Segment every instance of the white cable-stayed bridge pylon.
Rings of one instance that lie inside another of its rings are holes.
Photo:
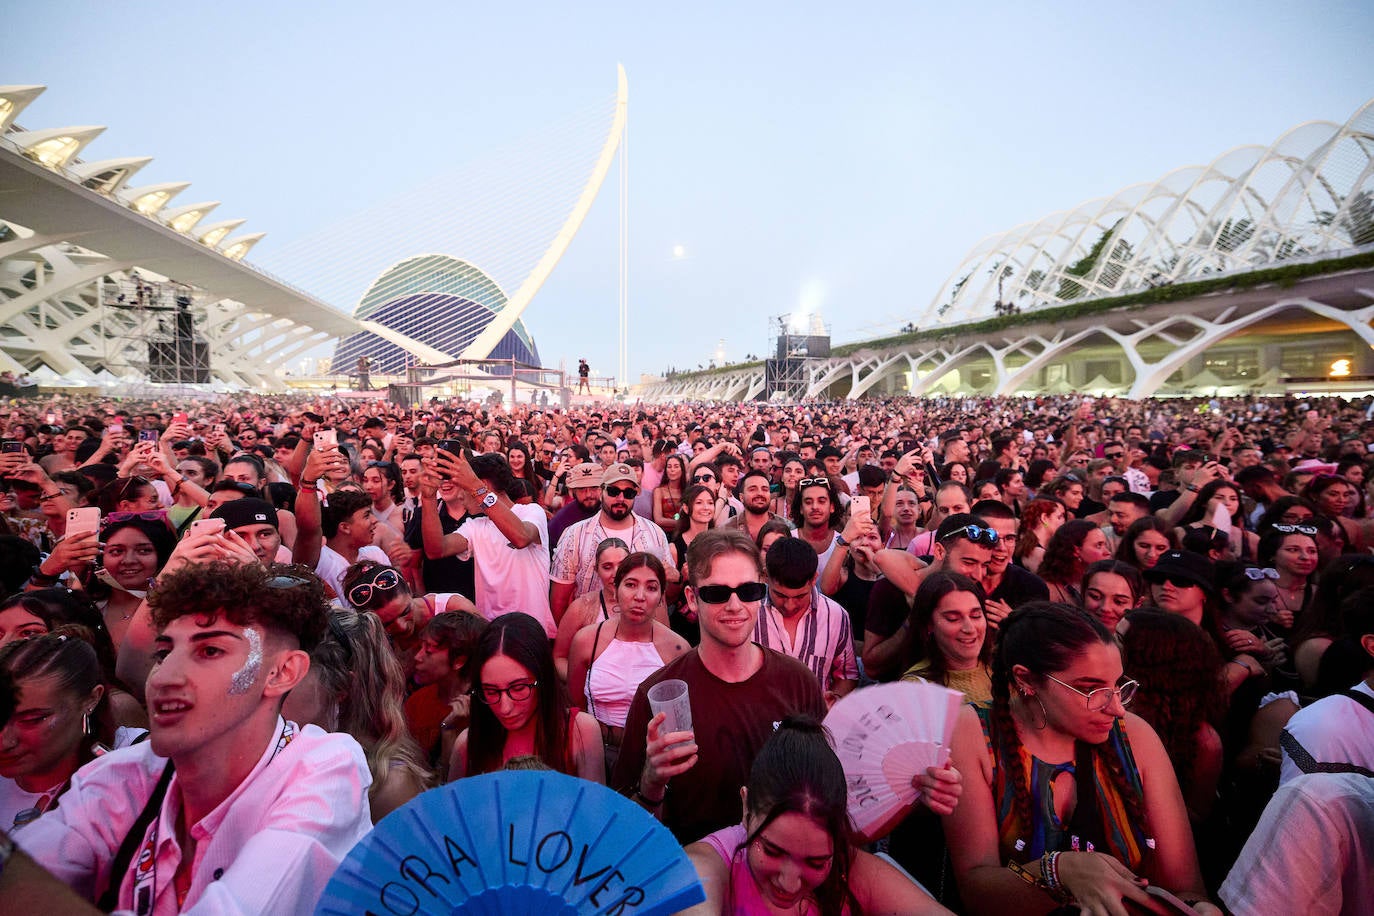
[[[626,135],[628,88],[624,68],[619,66],[617,91],[610,104],[600,103],[561,122],[312,233],[263,257],[263,266],[328,303],[353,314],[383,348],[390,346],[429,363],[445,358],[488,358],[512,331],[534,352],[533,344],[519,318],[563,256],[594,203]],[[368,345],[359,345],[357,355],[371,355]],[[623,301],[625,266],[619,267]]]

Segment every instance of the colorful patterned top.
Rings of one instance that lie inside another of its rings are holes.
[[[1046,851],[1086,850],[1109,853],[1138,875],[1154,843],[1146,834],[1146,824],[1131,823],[1128,805],[1112,778],[1104,755],[1090,754],[1088,746],[1079,744],[1077,762],[1050,765],[1038,760],[1021,746],[1017,764],[1029,778],[1032,824],[1019,824],[1010,774],[999,758],[1000,742],[995,740],[991,709],[975,705],[993,767],[993,792],[999,827],[999,858],[1025,862],[1039,857]],[[1053,781],[1061,772],[1073,772],[1081,788],[1085,781],[1077,771],[1079,764],[1092,760],[1091,784],[1096,790],[1086,802],[1080,790],[1075,812],[1067,824],[1059,821],[1054,808]],[[1140,775],[1126,734],[1119,719],[1105,742],[1107,753],[1116,756],[1132,790],[1143,794]]]

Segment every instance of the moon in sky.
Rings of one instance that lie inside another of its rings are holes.
[[[672,247],[672,254],[674,258],[683,258],[686,253],[685,247],[679,244]]]

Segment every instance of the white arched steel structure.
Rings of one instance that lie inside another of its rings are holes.
[[[984,239],[972,248],[915,322],[925,329],[982,319],[1012,308],[1025,312],[1078,300],[1098,298],[1278,264],[1288,259],[1337,252],[1374,243],[1374,103],[1362,106],[1344,125],[1314,121],[1289,130],[1268,147],[1244,146],[1231,150],[1209,164],[1178,169],[1151,183],[1139,184]]]

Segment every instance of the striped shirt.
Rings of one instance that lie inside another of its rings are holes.
[[[766,593],[761,605],[753,641],[763,646],[790,656],[800,661],[816,675],[823,692],[832,691],[835,680],[858,680],[858,668],[854,650],[851,625],[847,611],[816,588],[812,593],[812,605],[799,618],[794,637],[789,635],[782,613],[771,605],[770,595]]]

